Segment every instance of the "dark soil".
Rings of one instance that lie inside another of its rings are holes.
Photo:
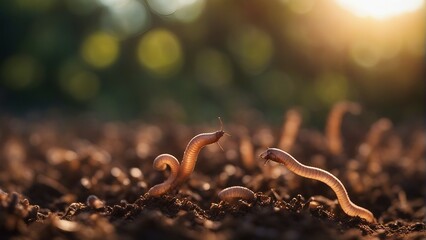
[[[270,163],[265,164],[257,156],[268,147],[275,147],[281,134],[281,129],[256,124],[246,131],[242,126],[225,123],[225,130],[233,136],[224,136],[220,141],[223,151],[216,145],[207,146],[201,152],[194,172],[189,181],[179,188],[161,197],[151,197],[146,194],[149,188],[165,180],[168,172],[160,172],[152,169],[152,161],[159,154],[170,153],[180,160],[187,143],[196,134],[218,130],[211,126],[184,126],[160,123],[153,125],[139,122],[119,123],[102,123],[90,120],[68,122],[61,120],[26,121],[4,117],[0,122],[0,238],[7,239],[231,239],[426,239],[425,177],[425,130],[422,125],[408,124],[396,126],[384,133],[377,145],[368,154],[358,151],[367,135],[369,126],[354,125],[355,129],[347,124],[342,127],[345,153],[334,156],[329,152],[322,133],[304,127],[300,130],[291,154],[304,164],[323,168],[338,177],[346,187],[353,202],[370,210],[377,217],[378,223],[369,223],[362,219],[347,216],[336,202],[336,196],[326,184],[296,176],[278,164]],[[256,192],[256,200],[249,202],[242,201],[232,204],[220,201],[216,195],[220,190],[233,185],[245,186]],[[240,152],[240,140],[248,136],[254,150],[250,153],[256,162],[253,168],[243,161],[245,157]]]

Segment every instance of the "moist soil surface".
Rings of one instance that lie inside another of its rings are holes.
[[[377,220],[374,224],[363,219],[346,215],[340,207],[332,190],[326,184],[295,175],[283,166],[272,162],[265,163],[257,156],[269,147],[278,147],[283,134],[281,128],[258,123],[247,126],[225,123],[224,128],[229,135],[222,136],[218,144],[211,144],[201,150],[195,169],[188,182],[160,197],[149,196],[147,192],[152,186],[164,182],[169,174],[169,170],[159,171],[152,167],[153,158],[163,153],[173,154],[180,162],[186,146],[191,138],[198,134],[219,130],[212,124],[188,126],[167,123],[119,122],[101,122],[89,119],[71,121],[61,120],[23,120],[3,117],[0,121],[0,238],[5,239],[247,239],[426,239],[425,175],[425,128],[420,124],[406,124],[395,126],[370,138],[370,127],[347,120],[341,127],[343,152],[332,154],[322,131],[301,127],[289,151],[302,164],[324,169],[338,177],[345,186],[352,202],[371,211]],[[230,203],[220,200],[217,195],[220,190],[231,186],[244,186],[255,192],[255,199],[248,201],[240,200]]]

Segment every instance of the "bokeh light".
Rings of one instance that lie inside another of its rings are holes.
[[[177,20],[181,21],[182,22],[191,22],[196,20],[202,13],[204,9],[206,2],[206,0],[179,0],[180,4],[179,8],[174,12],[172,16]]]
[[[169,76],[177,72],[180,68],[182,64],[183,60],[183,54],[180,43],[178,39],[173,33],[168,30],[164,29],[154,29],[144,35],[140,40],[138,47],[137,53],[138,59],[142,66],[146,68],[151,74],[158,76]]]
[[[228,85],[232,82],[233,72],[232,68],[231,63],[228,57],[222,53],[216,50],[212,49],[204,49],[197,54],[196,59],[194,65],[197,79],[205,85],[212,88],[219,88]]]
[[[93,111],[107,117],[154,117],[178,118],[185,121],[203,121],[218,115],[238,118],[238,112],[257,112],[266,114],[273,121],[281,121],[283,109],[296,105],[321,116],[335,101],[346,100],[358,101],[365,106],[370,106],[392,118],[404,118],[405,114],[393,113],[395,107],[409,111],[406,106],[413,106],[410,111],[424,114],[424,65],[426,33],[425,8],[424,1],[412,0],[401,1],[393,0],[352,1],[346,0],[320,1],[306,0],[249,1],[165,0],[17,0],[1,2],[0,16],[5,27],[0,42],[3,47],[0,62],[0,109],[7,111],[17,109],[47,109],[61,106]],[[387,6],[361,14],[351,14],[364,4],[373,9],[383,3]],[[74,59],[72,69],[67,59]],[[347,2],[349,7],[343,7],[341,2]],[[178,110],[170,112],[171,106]],[[401,10],[398,14],[391,9]],[[386,10],[390,15],[384,17]],[[312,118],[320,124],[320,120]]]
[[[115,61],[118,56],[119,52],[119,48],[118,41],[115,37],[107,33],[103,32],[95,32],[90,35],[84,41],[81,49],[81,53],[85,61],[91,65],[97,68],[104,68],[109,66]]]
[[[424,3],[424,0],[337,0],[338,3],[344,8],[348,10],[358,16],[363,17],[371,17],[377,19],[384,19],[400,15],[408,12],[412,12],[421,8]]]
[[[75,60],[70,60],[60,67],[59,74],[59,84],[63,92],[64,92],[70,97],[80,102],[85,102],[90,100],[94,98],[98,93],[100,86],[100,80],[96,74],[88,70],[84,69],[81,63],[80,63]]]
[[[19,90],[27,88],[34,84],[41,79],[43,72],[42,67],[38,61],[34,57],[27,55],[14,55],[9,58],[2,64],[1,69],[1,73],[3,84],[10,88]]]
[[[148,0],[147,2],[152,10],[159,15],[163,16],[184,22],[189,22],[193,21],[198,18],[201,14],[203,10],[206,3],[205,0],[177,0],[173,1],[167,0]]]
[[[234,33],[229,41],[230,49],[233,53],[236,59],[244,71],[251,74],[255,74],[259,73],[264,70],[271,60],[274,47],[270,36],[266,33],[254,27],[245,27],[247,28],[242,28]]]
[[[151,9],[156,13],[162,15],[170,15],[174,13],[177,9],[179,5],[179,1],[161,0],[147,0],[147,2]]]
[[[106,7],[114,7],[119,6],[119,5],[124,3],[129,0],[97,0],[100,4]]]
[[[351,46],[350,53],[352,58],[355,62],[357,64],[363,67],[372,67],[376,65],[380,60],[380,58],[381,58],[379,49],[374,44],[367,42],[356,42]]]
[[[299,14],[305,14],[310,12],[313,8],[315,4],[315,1],[313,0],[283,0],[283,2],[287,4],[291,11],[292,11]]]
[[[123,39],[133,35],[139,33],[145,29],[148,25],[149,21],[149,16],[147,10],[143,4],[136,0],[121,0],[120,4],[115,4],[108,8],[107,9],[102,17],[102,22],[105,29],[109,32],[113,32],[117,36]]]

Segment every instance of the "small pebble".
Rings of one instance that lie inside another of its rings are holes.
[[[87,199],[86,204],[90,207],[95,209],[99,209],[103,207],[104,207],[104,205],[103,201],[101,201],[98,197],[94,195],[90,195]]]

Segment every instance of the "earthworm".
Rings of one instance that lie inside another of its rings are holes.
[[[239,186],[233,186],[224,189],[218,193],[219,198],[224,201],[230,202],[234,202],[239,199],[242,199],[250,201],[254,200],[255,196],[254,192],[251,190],[245,187]]]
[[[410,158],[414,160],[420,159],[424,159],[425,155],[426,143],[426,137],[424,129],[421,131],[415,132],[415,133],[412,137],[412,142],[410,147],[409,150],[406,155]]]
[[[320,181],[328,185],[335,193],[343,211],[347,214],[351,216],[358,216],[365,219],[369,222],[376,222],[376,221],[372,213],[368,210],[364,208],[358,206],[351,202],[344,186],[338,178],[326,171],[321,169],[304,165],[300,163],[288,153],[280,149],[274,148],[270,148],[264,152],[260,156],[261,158],[267,160],[265,161],[271,160],[282,164],[286,167],[291,171],[300,176]]]
[[[296,139],[299,128],[302,121],[302,117],[298,111],[294,109],[291,109],[286,112],[286,119],[283,125],[282,133],[279,144],[278,143],[279,148],[289,151],[293,145],[295,140]]]
[[[328,144],[330,152],[334,155],[338,155],[342,152],[342,148],[341,131],[340,129],[343,116],[345,112],[349,112],[353,114],[359,114],[361,110],[361,106],[359,104],[351,102],[340,102],[335,104],[329,114],[326,129],[326,137]]]
[[[160,184],[158,184],[149,189],[148,194],[152,196],[159,196],[164,194],[168,191],[169,191],[172,186],[172,183],[175,181],[178,174],[179,168],[179,163],[177,159],[173,156],[169,154],[162,154],[158,156],[157,156],[154,161],[153,163],[153,167],[158,170],[163,171],[169,166],[171,171],[170,175],[166,181]]]
[[[173,184],[173,187],[177,186],[181,184],[186,180],[187,180],[193,171],[194,170],[198,155],[201,149],[207,145],[217,142],[225,133],[222,126],[223,126],[221,121],[221,129],[217,131],[209,133],[204,133],[197,135],[191,139],[187,146],[185,150],[179,170],[176,180]]]
[[[254,159],[254,152],[253,145],[250,138],[246,132],[241,136],[239,149],[242,161],[243,164],[245,168],[249,170],[253,170],[256,166],[256,163]]]
[[[382,135],[392,127],[392,123],[389,119],[383,118],[381,118],[372,125],[367,135],[366,139],[364,143],[360,145],[359,150],[359,152],[363,158],[369,156],[372,151],[377,147],[380,142]]]

